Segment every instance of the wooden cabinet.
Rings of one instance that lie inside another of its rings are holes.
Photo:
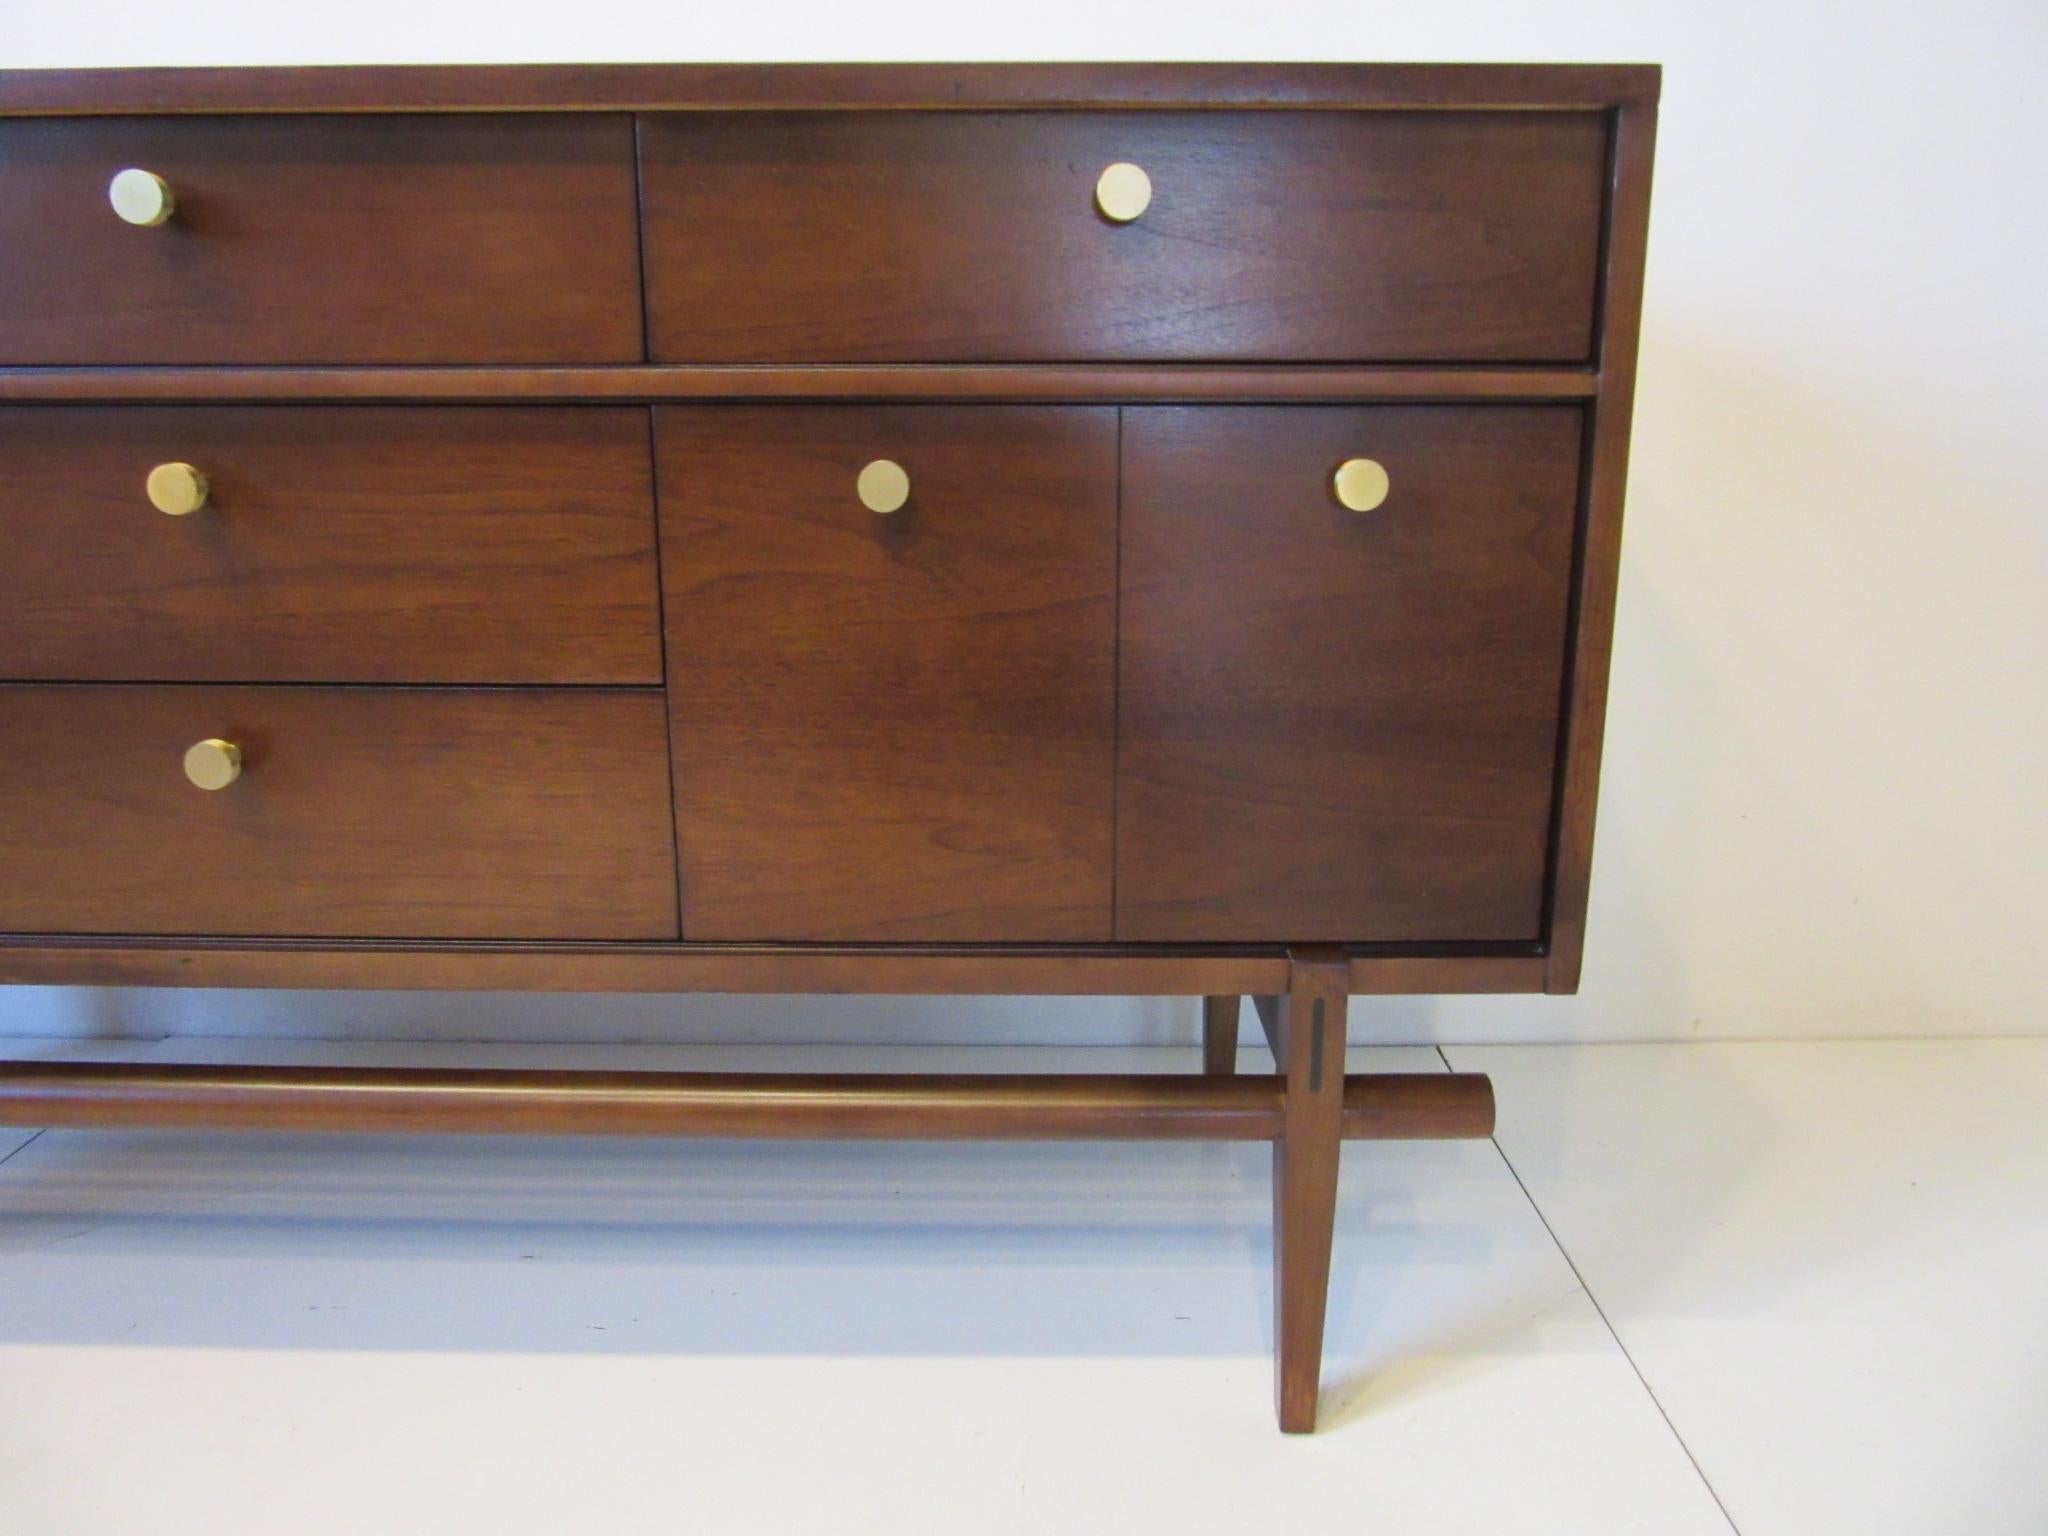
[[[1646,234],[1658,72],[1642,67],[1137,64],[0,72],[0,983],[780,992],[1145,994],[1202,998],[1203,1075],[964,1077],[363,1071],[0,1062],[0,1123],[726,1135],[1242,1138],[1273,1144],[1279,1421],[1311,1428],[1342,1138],[1489,1134],[1491,1089],[1472,1075],[1346,1076],[1346,1012],[1354,994],[1572,990],[1582,956]],[[1273,1072],[1236,1076],[1239,1003],[1252,999]]]

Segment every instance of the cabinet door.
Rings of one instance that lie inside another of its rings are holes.
[[[699,940],[983,941],[1106,940],[1110,935],[1117,415],[1110,409],[1035,407],[704,406],[657,411],[658,476],[684,937]],[[907,476],[908,496],[896,510],[874,511],[862,501],[863,470],[883,460]]]
[[[1312,941],[1531,941],[1542,929],[1582,421],[1575,406],[1443,407],[1136,408],[1123,419],[1117,935],[1120,940]],[[1387,475],[1386,499],[1371,511],[1350,511],[1336,496],[1334,473],[1350,459],[1373,460]]]

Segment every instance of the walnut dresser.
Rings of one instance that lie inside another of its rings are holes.
[[[1204,1072],[1137,1076],[787,1076],[0,1064],[0,1123],[828,1137],[1244,1138],[1273,1144],[1280,1426],[1313,1427],[1340,1140],[1490,1134],[1493,1102],[1483,1077],[1345,1075],[1346,1002],[1353,994],[1571,991],[1579,974],[1622,510],[1658,78],[1650,66],[982,66],[373,68],[0,73],[0,982],[146,985],[1203,996]],[[1251,997],[1276,1070],[1234,1075],[1240,1000]]]

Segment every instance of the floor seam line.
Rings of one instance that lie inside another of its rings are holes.
[[[1620,1336],[1597,1297],[1504,1149],[1496,1136],[1490,1139],[1497,1154],[1572,1274],[1650,1401],[1714,1502],[1734,1536],[1742,1534],[1721,1496]],[[1447,1070],[1453,1070],[1443,1046],[1435,1047]]]
[[[48,1127],[42,1127],[34,1130],[32,1134],[18,1145],[0,1157],[0,1168],[25,1150],[46,1133]]]

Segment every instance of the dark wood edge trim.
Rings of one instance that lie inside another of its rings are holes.
[[[1554,845],[1546,992],[1576,992],[1580,977],[1593,848],[1596,804],[1620,562],[1622,525],[1645,271],[1656,109],[1648,104],[1624,107],[1616,114],[1604,272],[1598,388],[1590,410],[1591,445],[1585,489],[1586,501],[1572,631],[1576,639],[1567,676],[1558,820]]]
[[[588,992],[963,995],[1274,995],[1287,990],[1288,963],[1283,950],[1211,948],[1154,951],[1105,947],[981,949],[633,944],[501,945],[474,943],[49,938],[14,936],[0,939],[0,984]],[[1350,956],[1350,991],[1363,994],[1507,993],[1542,991],[1546,964],[1539,953],[1354,953]]]
[[[1655,103],[1660,87],[1660,67],[1635,64],[818,64],[390,65],[265,68],[154,68],[0,71],[0,115],[286,112],[790,110],[1458,108],[1581,109]]]
[[[851,1139],[1274,1139],[1282,1126],[1282,1084],[1275,1076],[706,1073],[173,1065],[51,1061],[0,1062],[0,1126],[160,1126],[370,1133],[490,1133]],[[1491,1082],[1477,1073],[1350,1075],[1342,1081],[1341,1134],[1356,1139],[1484,1138],[1493,1130]]]
[[[1591,368],[1386,366],[1170,365],[904,365],[500,367],[0,367],[0,402],[283,401],[383,401],[628,402],[762,400],[1112,402],[1116,403],[1449,400],[1555,401],[1592,398],[1599,384]]]

